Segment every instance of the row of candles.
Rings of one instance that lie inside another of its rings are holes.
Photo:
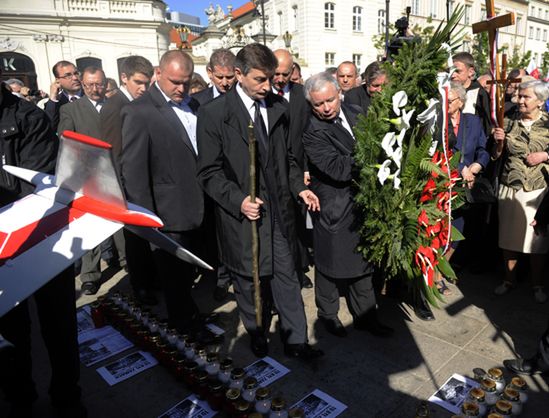
[[[303,410],[298,408],[288,410],[285,400],[278,396],[272,397],[269,387],[260,387],[255,377],[247,376],[244,369],[233,365],[233,361],[230,357],[221,358],[217,352],[209,352],[191,336],[179,334],[175,329],[169,329],[167,322],[158,320],[149,310],[143,308],[119,293],[115,293],[109,297],[100,297],[91,306],[91,316],[96,328],[109,324],[118,329],[139,347],[153,354],[160,364],[168,368],[178,381],[182,382],[200,399],[206,401],[213,410],[223,412],[229,418],[304,418]]]
[[[519,416],[522,412],[523,407],[528,399],[528,387],[526,382],[522,377],[514,376],[507,385],[502,370],[498,367],[489,369],[487,373],[481,368],[474,369],[474,378],[480,383],[480,387],[471,389],[466,400],[462,405],[462,415],[456,415],[452,418],[457,418],[471,416],[484,416],[487,414],[488,418],[506,418]]]

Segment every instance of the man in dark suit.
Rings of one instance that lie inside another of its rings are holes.
[[[339,302],[339,290],[344,290],[356,329],[365,330],[377,336],[387,336],[392,333],[392,329],[381,324],[377,318],[375,296],[372,281],[372,267],[357,250],[359,243],[359,227],[355,210],[352,187],[355,170],[353,155],[355,139],[352,129],[361,113],[360,108],[341,103],[339,86],[330,74],[320,73],[308,79],[305,83],[305,94],[312,107],[313,114],[303,136],[305,150],[308,157],[311,176],[311,188],[319,197],[323,210],[313,215],[313,229],[315,256],[315,292],[319,318],[329,333],[342,337],[346,335],[346,330],[338,318]]]
[[[54,132],[58,131],[59,118],[60,108],[64,105],[80,98],[83,94],[80,79],[80,74],[75,65],[67,61],[59,61],[54,65],[52,70],[55,80],[50,87],[50,98],[45,104],[44,110],[51,122]]]
[[[206,69],[212,86],[191,96],[198,101],[202,106],[230,90],[236,81],[234,71],[235,56],[230,50],[221,48],[214,51],[211,56],[209,63]]]
[[[176,49],[163,54],[155,73],[157,81],[148,91],[122,109],[122,145],[121,172],[128,200],[155,212],[164,223],[163,232],[189,250],[193,252],[200,243],[204,211],[204,197],[196,178],[197,147],[196,130],[198,103],[188,95],[194,68],[193,62],[189,55]],[[183,333],[195,332],[199,326],[199,311],[190,293],[196,274],[194,267],[178,259],[163,250],[155,249],[154,254],[165,297],[169,326]]]
[[[360,106],[364,112],[366,114],[372,98],[375,93],[381,92],[386,79],[385,72],[378,62],[374,61],[366,67],[364,74],[365,83],[348,91],[345,95],[345,103]]]
[[[217,236],[222,261],[231,272],[237,303],[244,326],[251,336],[251,350],[260,358],[268,353],[268,345],[264,332],[269,321],[258,327],[255,321],[252,274],[252,235],[251,220],[257,221],[259,240],[259,274],[261,278],[264,301],[268,302],[269,285],[278,312],[286,355],[308,360],[318,357],[323,353],[307,344],[307,323],[295,266],[297,265],[294,199],[300,197],[311,210],[318,210],[318,198],[303,185],[303,176],[291,152],[287,135],[289,120],[287,102],[272,93],[270,80],[278,64],[271,50],[260,44],[246,45],[237,55],[235,68],[238,84],[226,94],[201,108],[198,120],[198,144],[199,148],[198,179],[205,191],[216,203]],[[257,170],[258,198],[254,204],[249,195],[250,183],[249,173],[250,165],[248,144],[249,124],[253,119],[257,143]],[[263,312],[271,312],[265,307]]]
[[[206,104],[229,91],[233,86],[236,80],[234,70],[235,55],[228,49],[221,48],[214,51],[211,55],[207,70],[212,86],[191,96],[198,101],[201,106]],[[225,266],[221,262],[217,267],[217,281],[216,288],[213,295],[214,299],[220,302],[224,300],[227,296],[231,281],[229,273]],[[208,219],[205,223],[209,237],[215,241],[215,221]],[[213,217],[213,205],[210,200],[206,200],[206,205],[207,209],[206,214],[206,218]]]
[[[106,86],[106,78],[103,70],[96,67],[87,67],[82,74],[82,84],[84,92],[84,96],[77,100],[64,105],[60,109],[59,134],[66,130],[73,131],[96,138],[101,138],[99,113],[104,103]],[[82,292],[87,295],[91,295],[96,294],[100,287],[101,273],[100,263],[101,255],[100,245],[83,256],[80,277],[82,284]]]
[[[134,55],[125,59],[121,65],[121,86],[117,93],[108,100],[102,108],[100,114],[100,124],[101,134],[100,138],[112,145],[116,165],[119,170],[122,145],[122,123],[121,112],[122,108],[134,100],[142,96],[149,86],[150,80],[154,72],[152,64],[142,56]],[[156,274],[154,265],[152,252],[149,243],[124,228],[113,235],[117,248],[124,249],[125,257],[132,287],[136,299],[142,303],[152,305],[158,303],[151,289],[151,281]]]
[[[304,184],[308,185],[310,179],[303,147],[302,136],[311,111],[309,106],[305,98],[302,85],[294,83],[290,81],[294,66],[293,56],[286,49],[279,49],[274,51],[278,64],[273,77],[273,92],[289,102],[289,113],[290,117],[289,126],[289,140],[292,147],[292,153],[304,176]],[[302,287],[309,288],[314,287],[311,281],[305,274],[312,261],[307,251],[307,240],[306,217],[306,210],[298,208],[296,220],[298,230],[299,246],[299,253],[301,258],[300,267],[302,268],[297,270]]]
[[[349,91],[356,86],[356,82],[358,75],[358,71],[356,66],[353,62],[349,61],[344,61],[337,67],[336,78],[341,90],[342,94],[346,95],[348,91]]]

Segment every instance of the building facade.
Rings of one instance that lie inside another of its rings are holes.
[[[89,65],[97,65],[104,69],[108,77],[118,79],[118,68],[123,59],[131,55],[142,55],[149,59],[153,64],[157,64],[161,55],[168,49],[170,25],[165,22],[165,2],[158,0],[3,0],[0,15],[0,65],[2,65],[2,79],[19,78],[31,87],[49,91],[49,87],[53,80],[51,69],[56,62],[63,60],[74,62],[81,69]]]
[[[547,50],[547,46],[549,41],[548,37],[549,27],[549,0],[530,0],[528,7],[528,13],[526,25],[526,50],[532,51],[532,55],[538,67],[541,67],[543,53]]]

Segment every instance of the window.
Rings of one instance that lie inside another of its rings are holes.
[[[538,18],[540,18],[541,20],[542,16],[542,10],[540,7],[538,10]]]
[[[292,6],[293,10],[293,15],[291,29],[293,31],[297,31],[298,29],[298,8],[297,4]]]
[[[521,35],[522,33],[522,18],[521,16],[517,16],[516,21],[516,33],[517,35]]]
[[[535,17],[535,11],[536,9],[533,5],[531,8],[531,13],[530,13],[532,17]]]
[[[411,14],[414,15],[419,15],[420,13],[420,7],[419,0],[412,0],[411,5]]]
[[[335,27],[335,4],[333,3],[325,3],[324,7],[325,11],[324,15],[325,19],[325,25],[324,27],[328,29],[334,29]]]
[[[536,40],[540,40],[541,38],[541,30],[542,29],[538,28],[536,30]]]
[[[431,0],[430,3],[430,17],[432,18],[436,18],[437,16],[438,1],[436,0]]]
[[[335,53],[331,52],[326,52],[325,55],[325,64],[327,67],[334,66],[335,64]]]
[[[360,54],[353,54],[352,56],[352,60],[355,65],[357,68],[357,73],[360,74],[361,63],[362,55]]]
[[[353,6],[353,16],[352,25],[353,31],[361,32],[362,30],[362,7],[357,6]]]
[[[481,19],[479,20],[483,21],[487,20],[487,13],[485,8],[482,8],[481,11]]]
[[[528,37],[529,39],[533,39],[534,35],[534,29],[531,25],[529,28],[529,33]]]
[[[278,29],[278,33],[281,34],[283,34],[282,21],[282,11],[278,11],[277,14],[276,20],[277,24],[276,25]]]
[[[543,41],[546,42],[547,42],[547,29],[544,29],[543,32]]]
[[[382,34],[385,33],[385,23],[386,25],[385,16],[385,10],[379,9],[381,10],[378,10],[377,32],[378,34]]]
[[[545,20],[549,20],[549,10],[545,10]]]
[[[465,5],[464,12],[464,23],[465,25],[469,25],[471,22],[471,14],[472,6],[470,5]]]

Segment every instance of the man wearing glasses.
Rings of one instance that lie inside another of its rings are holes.
[[[91,66],[84,69],[81,82],[84,94],[81,99],[69,103],[61,107],[58,128],[59,135],[66,130],[73,131],[96,138],[101,138],[100,121],[100,111],[105,101],[106,85],[106,77],[104,73],[100,68]],[[82,256],[82,264],[80,277],[82,282],[82,293],[86,295],[91,295],[96,294],[99,288],[101,276],[100,261],[101,252],[99,246]]]
[[[61,106],[65,104],[79,99],[83,94],[81,89],[80,74],[73,63],[66,61],[58,61],[53,67],[52,71],[55,77],[55,80],[50,87],[50,98],[45,105],[45,111],[49,118],[55,132],[57,132],[59,121],[59,114]]]

